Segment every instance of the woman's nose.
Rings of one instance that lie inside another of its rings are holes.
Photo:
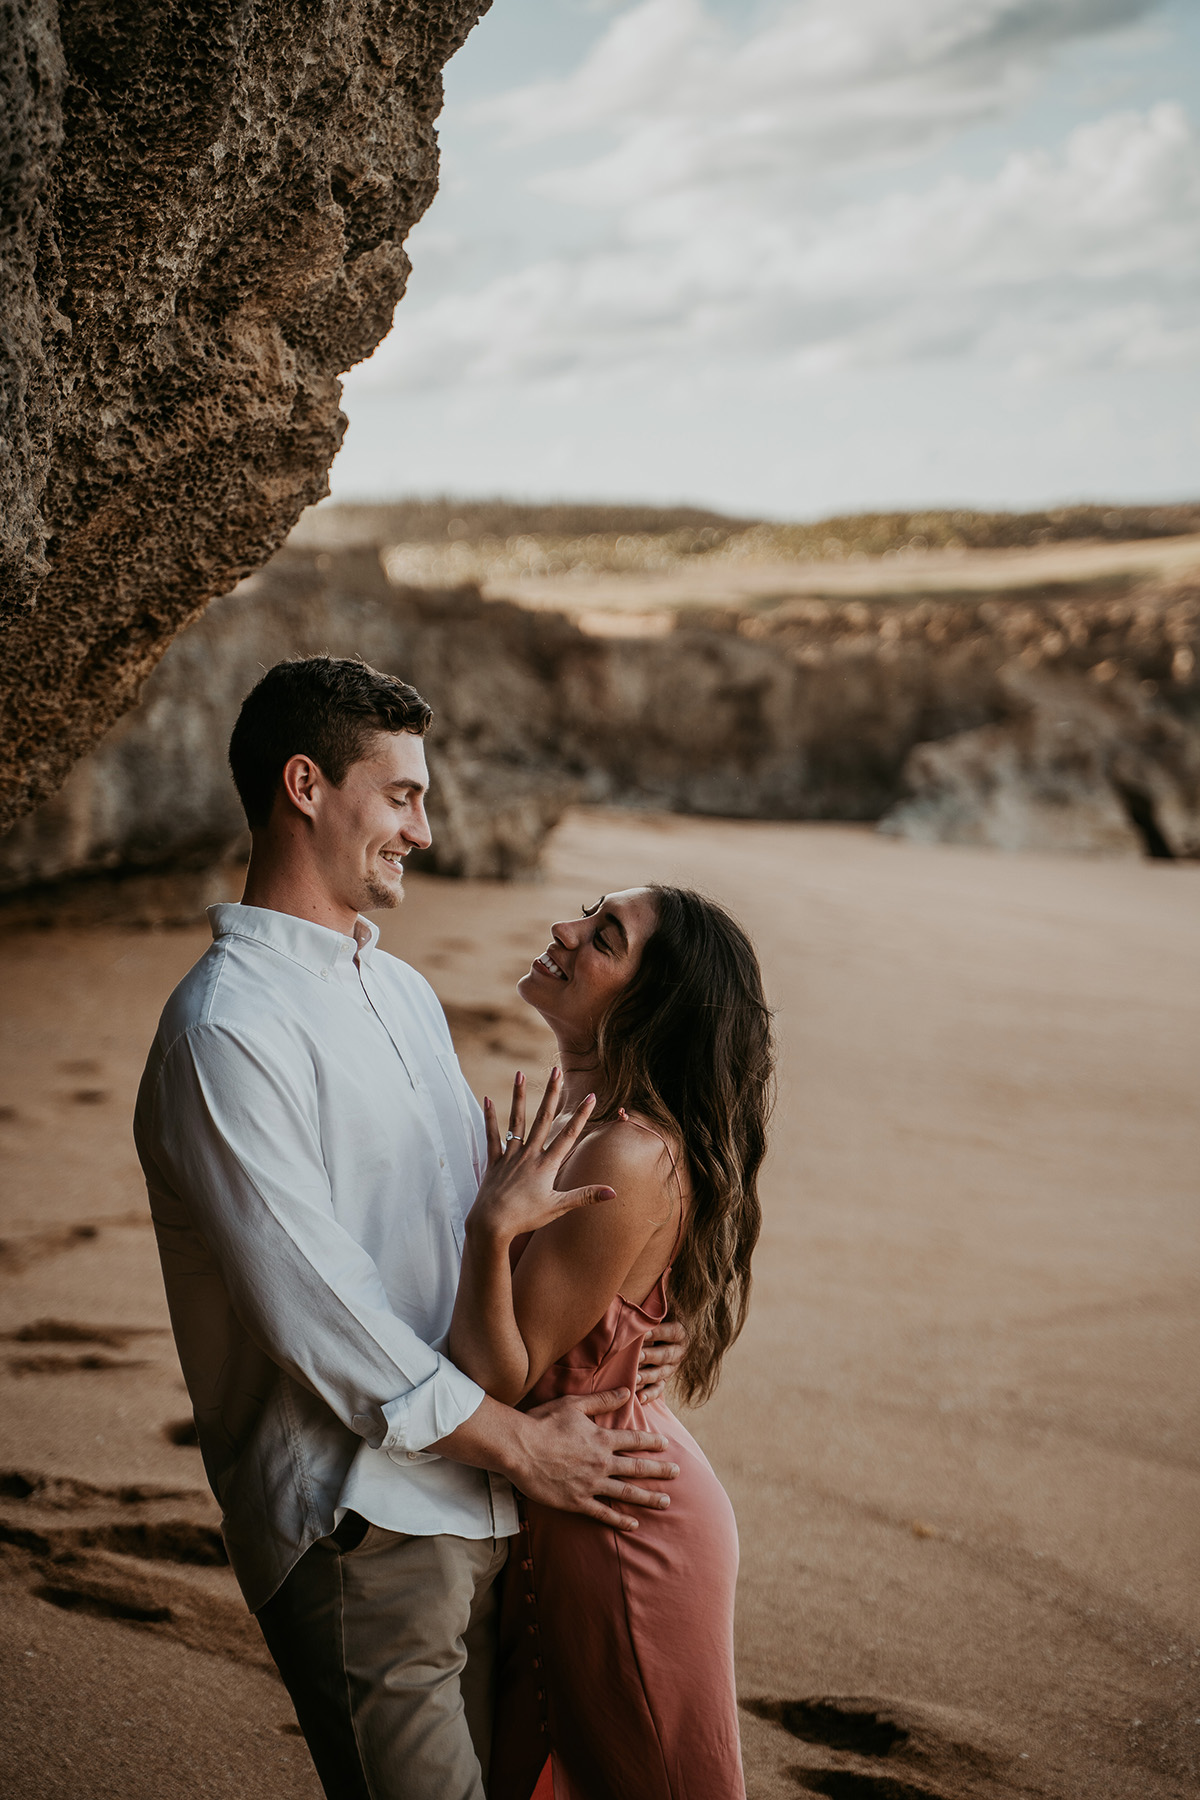
[[[563,947],[569,949],[577,947],[578,940],[577,933],[579,921],[566,921],[552,924],[550,928],[553,940]]]

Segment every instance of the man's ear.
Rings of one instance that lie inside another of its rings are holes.
[[[281,794],[286,805],[309,817],[314,815],[317,790],[324,780],[318,765],[310,758],[300,753],[291,757],[284,766],[281,776]]]

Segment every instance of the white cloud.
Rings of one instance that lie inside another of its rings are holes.
[[[410,389],[496,381],[542,381],[772,360],[796,372],[974,354],[1024,371],[1186,360],[1197,353],[1193,294],[1200,260],[1200,145],[1180,105],[1164,101],[1144,113],[1118,112],[1075,129],[1061,149],[1012,152],[991,177],[949,176],[851,201],[819,184],[789,193],[740,179],[734,204],[727,175],[708,185],[694,157],[690,190],[615,207],[610,235],[582,253],[544,258],[490,280],[472,292],[445,294],[432,309],[402,311],[397,329],[357,381]],[[662,26],[690,18],[707,23],[693,0],[649,0],[612,29],[653,12]],[[993,44],[1000,14],[1017,15],[1013,5],[957,6],[922,0],[926,21],[989,14]],[[1026,36],[1048,41],[1047,14],[1065,18],[1080,7],[1046,1]],[[602,85],[579,76],[571,94],[597,107]],[[984,57],[977,29],[972,62],[995,73],[1001,59]],[[826,66],[850,66],[850,53],[826,46]],[[857,0],[848,9],[860,24],[871,8]],[[940,37],[943,71],[952,32]],[[953,54],[967,61],[961,29]]]
[[[578,166],[545,176],[542,190],[577,203],[640,209],[662,197],[780,182],[787,187],[885,156],[913,155],[945,141],[949,134],[1011,109],[1064,44],[1135,22],[1152,10],[1153,0],[823,0],[779,0],[741,37],[706,12],[701,0],[643,0],[619,16],[570,76],[517,88],[477,109],[516,141],[545,142],[601,129],[616,139],[612,147]]]
[[[870,292],[877,281],[908,291],[946,282],[972,289],[1016,287],[1053,280],[1098,283],[1136,276],[1186,275],[1195,268],[1200,251],[1200,147],[1181,106],[1164,101],[1143,115],[1122,112],[1075,130],[1058,157],[1042,151],[1013,153],[990,181],[948,177],[924,192],[897,191],[870,205],[851,208],[824,219],[818,239],[796,251],[794,269],[800,286],[845,294]]]

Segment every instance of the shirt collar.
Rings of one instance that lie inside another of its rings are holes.
[[[357,955],[361,964],[368,963],[379,937],[378,926],[359,915],[351,936],[287,913],[236,903],[222,903],[208,907],[207,914],[215,942],[224,937],[237,937],[264,944],[319,976],[326,976],[338,966],[348,967]]]

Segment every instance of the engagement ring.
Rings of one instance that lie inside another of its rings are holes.
[[[519,1134],[509,1131],[506,1135],[505,1140],[506,1144],[514,1141],[523,1142],[523,1137]]]

